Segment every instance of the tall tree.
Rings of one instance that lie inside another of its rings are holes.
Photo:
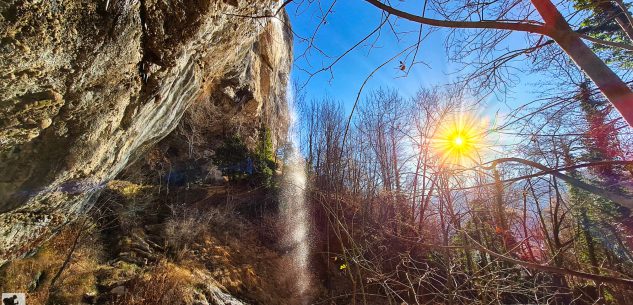
[[[633,51],[633,45],[631,41],[621,42],[602,40],[580,33],[573,28],[551,0],[531,0],[532,7],[538,12],[541,20],[531,20],[531,9],[525,7],[521,10],[516,8],[523,1],[445,1],[437,2],[430,0],[425,2],[431,2],[440,8],[439,12],[446,19],[436,19],[414,14],[398,9],[389,3],[378,0],[364,0],[377,8],[389,14],[425,25],[457,29],[478,29],[490,31],[502,30],[498,37],[481,42],[481,47],[494,47],[485,44],[497,44],[504,36],[503,31],[523,32],[547,37],[557,44],[594,83],[630,126],[633,126],[633,93],[628,86],[583,40],[588,40],[595,44],[605,45]],[[494,70],[500,65],[522,54],[530,54],[550,43],[539,39],[534,46],[521,50],[515,54],[510,54],[501,57],[499,62],[491,64]],[[512,10],[520,10],[514,17],[508,13]],[[627,32],[627,26],[623,23],[622,31]],[[450,19],[451,15],[457,19]]]
[[[630,5],[626,5],[622,0],[575,0],[575,8],[579,10],[586,10],[592,13],[582,21],[581,27],[578,31],[596,39],[618,43],[629,43],[633,41],[633,18],[629,11]],[[630,69],[633,65],[633,51],[606,45],[596,44],[592,47],[595,51],[604,53],[606,62],[615,64],[625,69]]]
[[[618,137],[618,133],[614,123],[609,121],[609,114],[612,108],[607,104],[593,97],[588,82],[584,82],[580,84],[578,98],[587,123],[587,130],[583,134],[583,139],[584,145],[587,151],[586,158],[589,161],[613,161],[618,159],[623,155]],[[592,169],[599,177],[603,179],[607,187],[613,187],[620,181],[624,181],[625,178],[619,169],[610,164],[600,166],[592,167]]]

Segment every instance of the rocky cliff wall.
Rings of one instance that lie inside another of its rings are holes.
[[[216,148],[235,136],[242,140],[253,153],[260,149],[264,138],[271,140],[274,148],[285,142],[289,122],[286,95],[290,67],[292,63],[291,47],[292,41],[291,31],[284,26],[284,17],[280,19],[272,19],[264,31],[260,34],[244,59],[232,66],[224,76],[208,86],[201,95],[184,114],[176,129],[160,142],[147,154],[134,165],[127,168],[121,178],[140,183],[180,185],[195,183],[215,183],[225,181],[213,160]]]
[[[183,0],[166,2],[150,0],[57,1],[17,0],[0,3],[0,173],[0,262],[21,255],[89,207],[96,194],[129,163],[173,130],[189,106],[202,101],[217,106],[208,121],[220,130],[225,123],[234,122],[236,126],[252,126],[254,122],[265,122],[280,138],[285,134],[286,107],[284,94],[290,66],[291,37],[280,19],[243,17],[274,13],[282,3],[270,0],[250,1]]]

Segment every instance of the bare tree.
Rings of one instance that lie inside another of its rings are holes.
[[[430,26],[460,29],[502,30],[495,33],[487,42],[497,43],[507,36],[507,31],[522,32],[538,35],[549,38],[558,45],[595,84],[629,124],[633,127],[633,109],[630,105],[633,101],[633,93],[626,83],[601,59],[591,49],[582,39],[588,40],[593,43],[633,50],[633,45],[631,41],[615,45],[610,42],[593,39],[574,30],[552,1],[548,0],[530,0],[531,4],[539,15],[541,20],[532,20],[532,9],[519,8],[524,5],[523,1],[456,1],[448,3],[442,3],[430,1],[440,7],[445,7],[449,9],[438,9],[447,17],[456,16],[462,19],[435,19],[409,13],[398,9],[386,2],[382,2],[378,0],[365,0],[377,8],[395,16]],[[515,52],[507,53],[492,64],[493,69],[507,61],[522,54],[528,54],[546,45],[541,37],[535,46]],[[516,21],[506,17],[511,16],[511,12],[518,10],[525,11]],[[627,31],[631,25],[626,20],[623,24],[622,31]],[[491,16],[488,12],[496,12]]]

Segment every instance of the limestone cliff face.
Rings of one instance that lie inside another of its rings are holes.
[[[279,138],[285,134],[286,107],[284,94],[291,61],[291,37],[280,19],[242,17],[274,13],[282,3],[272,0],[185,0],[173,1],[137,0],[63,1],[13,0],[0,5],[0,206],[0,262],[21,255],[69,220],[86,209],[105,184],[135,159],[174,129],[189,106],[204,102],[216,106],[209,123],[221,130],[223,122],[253,128],[253,122],[265,122]]]
[[[224,140],[237,135],[252,151],[262,144],[262,132],[267,132],[276,148],[285,141],[289,122],[286,95],[289,68],[292,62],[290,45],[292,36],[281,20],[273,19],[259,36],[243,60],[234,64],[224,76],[209,85],[185,113],[177,128],[160,142],[138,162],[128,168],[122,174],[127,180],[141,179],[143,183],[183,185],[193,183],[216,183],[224,180],[212,159],[217,147],[224,144]]]

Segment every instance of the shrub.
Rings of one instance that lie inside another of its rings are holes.
[[[222,171],[223,175],[228,176],[230,180],[239,180],[253,173],[253,167],[249,152],[246,145],[240,137],[235,135],[226,139],[221,146],[217,148],[213,160],[217,164],[219,169]]]
[[[240,136],[235,135],[226,139],[221,146],[217,148],[213,160],[224,175],[229,177],[231,181],[241,181],[246,180],[255,181],[255,184],[271,187],[273,186],[273,179],[277,165],[270,130],[262,127],[259,131],[259,136],[257,145],[255,151],[251,152]]]
[[[98,243],[99,241],[93,234],[92,228],[80,220],[67,226],[57,235],[41,246],[33,256],[14,260],[4,265],[0,270],[0,291],[7,291],[26,292],[30,304],[79,304],[85,294],[91,294],[96,292],[96,279],[94,271],[100,268],[99,261],[102,255],[102,250]],[[52,289],[51,282],[63,265],[63,271],[57,279]],[[64,262],[67,258],[72,249],[70,264],[64,266]],[[77,248],[72,247],[81,231],[82,236],[78,241]]]
[[[267,187],[272,187],[274,174],[277,167],[275,152],[273,146],[271,133],[269,129],[265,128],[261,128],[259,132],[259,137],[258,146],[255,155],[255,167],[256,173],[261,182],[261,184]]]
[[[194,280],[192,273],[188,270],[170,263],[162,262],[160,264],[149,269],[126,284],[126,293],[112,302],[111,304],[139,305],[184,304],[189,304],[193,303],[193,299],[192,288]]]
[[[166,247],[174,253],[177,260],[181,260],[193,244],[201,239],[201,237],[213,227],[225,227],[231,222],[235,221],[235,217],[233,206],[229,204],[225,205],[221,208],[217,207],[209,207],[202,210],[190,206],[184,205],[170,205],[171,213],[165,224],[163,235]]]

